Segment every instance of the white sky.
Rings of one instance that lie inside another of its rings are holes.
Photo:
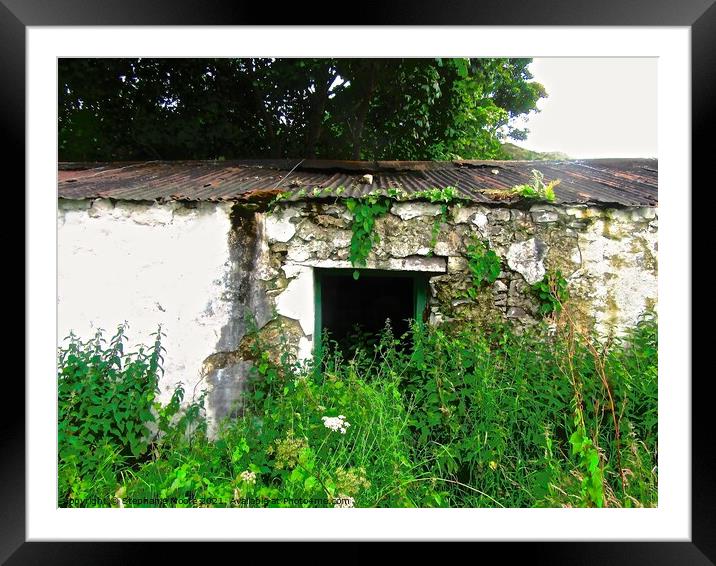
[[[614,58],[535,58],[529,67],[536,81],[544,84],[548,97],[537,103],[541,112],[531,114],[525,124],[530,131],[525,141],[506,140],[522,147],[537,151],[560,151],[574,158],[624,157],[657,157],[657,58]]]

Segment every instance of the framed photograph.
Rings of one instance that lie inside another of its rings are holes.
[[[604,4],[554,2],[519,6],[373,6],[349,25],[302,25],[286,12],[268,27],[253,8],[158,2],[141,8],[113,1],[102,6],[0,0],[5,83],[0,89],[11,163],[25,162],[26,274],[26,377],[24,418],[14,418],[3,438],[3,520],[0,555],[7,563],[142,560],[150,555],[143,541],[516,541],[507,552],[543,562],[714,563],[714,471],[709,446],[705,385],[691,374],[691,187],[702,164],[714,88],[716,9],[709,2]],[[500,331],[479,338],[459,332],[471,324]],[[107,388],[87,385],[100,371]]]

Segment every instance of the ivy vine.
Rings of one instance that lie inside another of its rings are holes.
[[[389,211],[392,200],[398,201],[415,200],[426,200],[432,203],[441,203],[441,210],[434,222],[431,235],[430,251],[432,255],[442,225],[447,221],[448,204],[458,199],[458,193],[455,187],[449,186],[441,189],[435,188],[409,193],[399,188],[390,188],[384,193],[372,193],[360,198],[346,198],[346,206],[353,216],[351,245],[349,258],[353,267],[364,267],[368,256],[374,245],[380,241],[379,235],[373,231],[375,220]],[[354,279],[359,279],[359,271],[355,269],[353,275]]]
[[[433,254],[442,225],[447,222],[448,204],[461,200],[455,187],[449,186],[444,188],[435,188],[409,193],[401,188],[391,187],[384,191],[370,193],[361,197],[346,198],[346,205],[353,218],[351,227],[352,233],[349,258],[354,268],[365,267],[371,250],[380,240],[380,235],[374,232],[375,220],[388,212],[393,201],[409,201],[424,200],[441,205],[440,212],[436,217],[432,227],[429,256]],[[278,194],[270,204],[269,211],[279,203],[292,197],[298,199],[306,197],[325,197],[333,195],[338,199],[345,191],[345,186],[336,189],[316,187],[312,190],[302,189],[295,193],[286,192]],[[357,280],[361,273],[355,268],[352,276]]]
[[[439,203],[441,207],[440,212],[436,217],[432,227],[430,245],[430,255],[434,254],[434,250],[442,226],[447,222],[448,205],[453,202],[459,199],[457,189],[451,185],[442,189],[434,188],[416,192],[410,195],[410,200],[424,199],[432,203]]]
[[[367,258],[373,246],[380,241],[380,235],[373,230],[376,219],[386,214],[392,205],[390,199],[376,195],[369,195],[361,198],[349,198],[346,202],[347,209],[353,214],[352,229],[352,234],[349,258],[353,267],[365,267]],[[359,272],[356,268],[353,273],[354,280],[359,278]]]

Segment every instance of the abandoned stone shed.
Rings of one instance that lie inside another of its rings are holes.
[[[537,306],[529,288],[549,271],[559,269],[568,281],[571,297],[606,335],[633,325],[646,309],[657,307],[657,160],[645,159],[577,161],[334,162],[304,160],[59,164],[58,182],[58,340],[72,332],[85,337],[128,320],[131,340],[146,342],[161,322],[167,354],[161,392],[165,401],[177,383],[183,382],[187,396],[207,388],[206,411],[212,424],[234,411],[252,361],[247,344],[248,314],[271,344],[284,335],[301,358],[309,356],[325,327],[332,333],[346,333],[352,323],[381,324],[389,317],[397,331],[408,318],[438,323],[505,317],[522,326],[535,322]],[[374,232],[380,235],[356,281],[349,256],[353,218],[345,199],[390,192],[395,197],[388,211],[375,220]],[[485,241],[502,258],[499,278],[470,299],[464,295],[471,282],[465,246],[474,239]],[[546,180],[559,180],[554,202],[501,197],[506,190],[531,180],[533,168],[541,172]],[[458,198],[444,207],[425,198],[427,190],[454,186]]]

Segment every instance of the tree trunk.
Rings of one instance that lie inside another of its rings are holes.
[[[315,84],[316,92],[314,93],[308,127],[305,149],[305,156],[313,159],[316,155],[316,147],[321,136],[323,119],[329,94],[329,89],[334,77],[330,73],[330,65],[326,65],[317,79]]]
[[[352,133],[352,144],[353,146],[352,159],[359,160],[361,156],[361,150],[362,134],[369,109],[371,100],[376,87],[376,66],[375,62],[371,62],[365,77],[365,84],[361,98],[356,111],[356,116]]]

